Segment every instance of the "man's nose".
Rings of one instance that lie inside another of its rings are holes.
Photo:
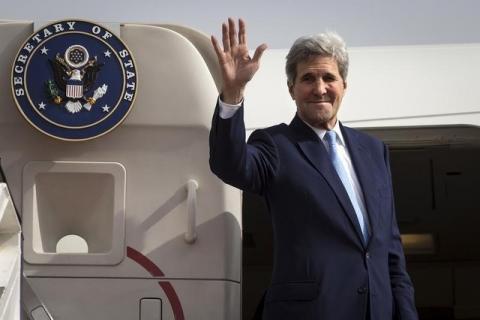
[[[326,94],[327,92],[327,87],[325,82],[321,79],[320,79],[315,82],[314,89],[315,94],[322,95]]]

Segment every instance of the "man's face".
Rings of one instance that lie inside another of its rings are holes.
[[[306,61],[300,62],[297,66],[295,82],[289,86],[289,91],[293,100],[295,100],[297,107],[297,112],[300,118],[312,126],[318,128],[329,129],[333,128],[337,120],[336,116],[346,89],[346,83],[341,76],[339,72],[337,63],[332,57],[315,56]]]

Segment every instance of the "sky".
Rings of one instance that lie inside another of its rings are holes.
[[[51,0],[0,0],[0,19],[9,20],[49,21],[70,18],[81,18],[99,22],[172,23],[191,27],[208,34],[219,36],[221,23],[228,17],[242,17],[246,21],[250,47],[256,46],[264,42],[272,49],[288,49],[295,39],[303,35],[313,34],[327,30],[334,30],[344,38],[349,46],[376,46],[469,43],[480,43],[480,0],[396,0],[340,0],[332,1],[310,0],[270,0],[262,1],[244,0],[240,1],[198,0],[181,1],[141,0],[136,1],[128,0],[84,0],[80,2]]]

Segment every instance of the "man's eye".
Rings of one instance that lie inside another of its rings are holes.
[[[313,76],[309,75],[306,75],[302,77],[302,81],[309,82],[315,81],[315,78]]]
[[[332,82],[337,80],[337,78],[333,75],[325,75],[323,78],[324,81],[327,82]]]

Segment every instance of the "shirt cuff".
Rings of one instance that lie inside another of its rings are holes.
[[[242,101],[238,104],[233,105],[223,102],[219,97],[218,101],[219,105],[219,114],[220,118],[224,119],[228,119],[231,118],[242,105],[243,103],[243,98]]]

